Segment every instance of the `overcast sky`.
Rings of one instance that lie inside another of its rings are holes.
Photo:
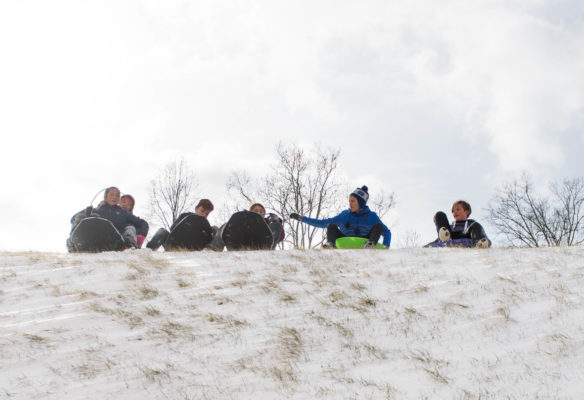
[[[200,197],[210,197],[218,207],[223,203],[228,174],[238,168],[261,176],[273,160],[278,141],[310,147],[316,143],[341,148],[341,168],[351,188],[368,184],[372,198],[382,190],[395,193],[399,205],[386,218],[397,247],[409,231],[417,232],[422,244],[435,238],[432,217],[436,210],[448,211],[453,201],[462,197],[473,205],[473,217],[483,222],[486,206],[500,184],[528,170],[542,187],[551,180],[584,175],[582,152],[584,148],[584,2],[577,0],[439,1],[424,0],[294,1],[43,1],[1,1],[0,6],[0,160],[2,187],[0,202],[0,250],[39,250],[64,251],[72,214],[86,206],[100,189],[113,185],[137,197],[136,214],[147,215],[149,182],[166,163],[184,157],[198,175]]]

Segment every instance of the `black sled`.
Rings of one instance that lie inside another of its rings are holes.
[[[270,229],[262,216],[257,213],[248,211],[241,211],[232,215],[229,220],[223,228],[221,235],[223,241],[228,250],[260,250],[271,249],[274,239]]]
[[[93,252],[116,251],[124,250],[126,246],[123,238],[120,233],[109,220],[97,217],[87,217],[80,221],[78,225],[73,230],[67,243],[68,250],[72,253],[79,252]]]
[[[199,251],[206,247],[211,241],[213,236],[212,229],[207,219],[201,216],[193,214],[185,217],[175,226],[166,239],[163,245],[166,251]]]

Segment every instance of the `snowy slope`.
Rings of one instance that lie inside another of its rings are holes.
[[[409,249],[385,251],[291,251],[220,253],[153,253],[147,250],[85,255],[42,253],[0,253],[0,399],[318,399],[489,399],[584,398],[584,248],[462,250],[456,249]]]

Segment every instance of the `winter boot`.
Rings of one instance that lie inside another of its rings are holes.
[[[364,249],[374,249],[376,247],[376,243],[370,240],[368,240],[363,246]]]
[[[490,244],[488,239],[486,238],[482,238],[476,243],[475,247],[485,249],[490,247]]]
[[[440,241],[444,242],[449,240],[451,239],[451,235],[449,230],[447,228],[443,227],[442,226],[439,230],[439,237]]]
[[[136,229],[133,225],[129,225],[124,228],[123,235],[125,243],[126,248],[131,248],[135,249],[137,246],[137,240]]]
[[[155,234],[150,240],[146,246],[148,248],[154,251],[155,251],[161,246],[164,244],[169,235],[169,233],[166,229],[162,228],[159,228],[159,229]]]

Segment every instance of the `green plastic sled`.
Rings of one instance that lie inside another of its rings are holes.
[[[356,237],[341,237],[343,238],[338,238],[335,242],[336,247],[339,249],[362,249],[364,244],[367,242],[368,238]],[[387,247],[381,243],[377,243],[375,247],[377,249],[386,249]]]

